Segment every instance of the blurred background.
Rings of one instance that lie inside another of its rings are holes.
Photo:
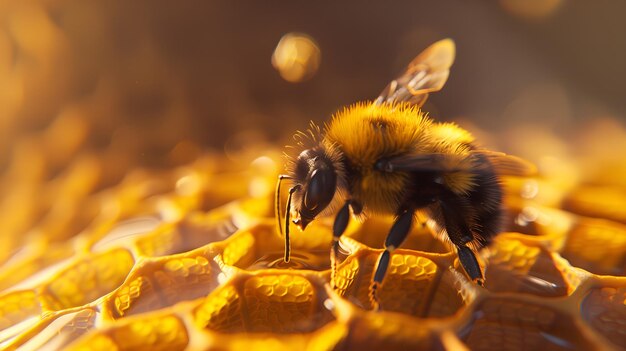
[[[591,136],[602,138],[609,132],[622,138],[626,103],[626,23],[623,19],[626,3],[617,1],[506,0],[469,3],[451,0],[434,2],[419,1],[377,2],[346,1],[331,5],[309,2],[148,1],[0,0],[0,169],[5,177],[54,178],[70,160],[87,157],[100,165],[100,187],[117,182],[132,166],[169,167],[191,161],[206,150],[228,151],[263,141],[279,146],[289,142],[292,131],[306,128],[309,120],[322,122],[343,105],[376,97],[389,80],[399,74],[415,55],[435,41],[449,36],[457,42],[457,59],[445,90],[432,96],[425,108],[435,119],[456,121],[477,134],[485,144],[532,158],[546,150],[527,149],[528,139],[558,136],[565,146],[552,140],[545,143],[558,153],[584,137],[575,133],[597,131]],[[296,40],[278,45],[282,37],[296,32]],[[3,182],[4,191],[12,182]]]

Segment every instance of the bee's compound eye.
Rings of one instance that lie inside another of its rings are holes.
[[[311,178],[308,183],[304,197],[304,206],[307,210],[312,211],[321,212],[330,202],[334,196],[336,184],[336,180],[334,172],[329,169],[317,169],[312,172]]]

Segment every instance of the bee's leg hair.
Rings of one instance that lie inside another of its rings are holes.
[[[407,236],[412,226],[414,214],[414,210],[404,210],[396,219],[385,241],[385,249],[379,258],[370,288],[370,300],[375,310],[380,310],[380,303],[378,295],[378,290],[382,284],[389,264],[391,253],[400,246]]]

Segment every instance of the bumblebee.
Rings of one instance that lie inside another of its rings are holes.
[[[420,109],[431,92],[439,91],[447,80],[455,55],[455,45],[451,39],[445,39],[432,45],[415,58],[401,76],[391,82],[374,101],[357,103],[334,114],[331,120],[322,129],[312,124],[308,131],[296,133],[301,151],[297,156],[288,158],[288,174],[279,176],[276,192],[276,214],[279,229],[282,235],[280,196],[281,181],[287,179],[293,183],[288,194],[285,217],[285,262],[290,260],[289,226],[291,221],[303,230],[318,216],[330,215],[337,209],[333,226],[333,241],[331,250],[332,284],[334,284],[339,242],[352,214],[360,219],[368,215],[385,214],[395,215],[395,220],[386,238],[383,251],[378,260],[370,289],[370,297],[375,308],[379,308],[377,291],[382,283],[393,251],[402,244],[414,223],[417,211],[427,214],[442,237],[452,244],[467,275],[478,284],[483,285],[483,276],[475,252],[487,245],[500,230],[503,216],[500,173],[532,173],[531,167],[521,160],[505,154],[493,152],[479,147],[470,133],[454,124],[435,122]]]

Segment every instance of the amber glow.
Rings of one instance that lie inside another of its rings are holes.
[[[365,84],[396,69],[382,55],[400,60],[400,51],[415,55],[426,38],[440,39],[451,27],[431,28],[427,20],[414,24],[415,37],[399,30],[397,16],[387,25],[393,33],[377,30],[326,34],[290,18],[277,26],[235,27],[233,17],[220,21],[223,2],[203,11],[174,7],[133,9],[103,1],[15,1],[0,1],[0,349],[135,350],[266,350],[389,349],[500,350],[504,344],[513,349],[625,349],[626,297],[626,134],[622,115],[597,105],[578,108],[584,92],[577,96],[552,78],[519,90],[515,96],[488,95],[498,120],[507,120],[506,127],[493,131],[473,120],[477,116],[439,115],[445,106],[467,106],[443,92],[425,105],[432,119],[458,120],[459,129],[450,125],[435,132],[464,141],[474,137],[481,145],[515,154],[537,166],[538,175],[502,177],[507,215],[504,231],[478,258],[486,273],[484,289],[469,281],[454,252],[434,234],[433,221],[420,212],[419,224],[391,258],[389,272],[380,291],[382,313],[373,313],[368,290],[375,264],[393,218],[373,216],[362,223],[352,220],[342,241],[335,290],[329,285],[332,217],[316,220],[303,232],[293,230],[291,263],[281,261],[285,243],[276,231],[273,199],[277,174],[284,172],[283,145],[297,128],[306,129],[306,121],[354,102],[333,99],[374,97],[384,86],[371,88]],[[469,60],[474,49],[488,66],[509,64],[481,47],[484,38],[473,32],[456,40],[460,51],[448,85],[462,79],[463,66],[485,79],[451,91],[471,100],[482,93],[481,84],[506,86],[512,76],[486,73],[479,62]],[[492,6],[519,17],[547,20],[567,7],[567,1],[501,1]],[[339,54],[341,46],[373,55],[384,49],[373,63]],[[260,57],[226,56],[234,43],[244,43]],[[343,60],[368,72],[330,69]],[[179,18],[179,27],[161,26],[168,18]],[[327,71],[338,75],[329,85],[322,77]],[[181,28],[200,32],[191,41]],[[257,41],[255,35],[267,27],[269,34]],[[207,66],[187,66],[193,57]],[[335,35],[346,40],[331,49]],[[275,94],[283,94],[294,101],[276,100]],[[262,18],[256,11],[249,11],[250,20]],[[346,129],[340,138],[352,138],[354,133]],[[556,115],[553,125],[540,119]],[[324,48],[324,63],[315,38]],[[341,24],[355,19],[342,15]]]

